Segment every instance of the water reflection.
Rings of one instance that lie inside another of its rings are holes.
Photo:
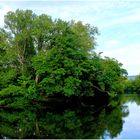
[[[115,138],[118,139],[139,139],[140,137],[140,120],[139,122],[140,116],[140,96],[136,95],[128,95],[130,96],[126,96],[124,97],[126,102],[125,104],[128,106],[129,110],[130,113],[129,113],[128,117],[124,118],[124,122],[125,122],[123,126],[123,129],[121,133],[118,137]]]
[[[0,130],[1,138],[5,137],[16,138],[59,138],[64,139],[69,138],[82,139],[86,139],[115,138],[123,138],[125,134],[123,133],[133,124],[138,123],[132,118],[136,115],[131,115],[124,121],[124,118],[128,116],[129,113],[128,108],[129,104],[126,104],[126,99],[123,98],[123,101],[117,100],[110,101],[108,104],[87,104],[89,105],[83,104],[74,106],[65,108],[62,107],[67,104],[61,104],[61,106],[57,106],[56,111],[54,106],[53,110],[51,109],[41,109],[36,111],[29,108],[24,110],[0,110],[0,122],[1,120]],[[126,122],[130,122],[131,120],[131,124],[127,124],[123,122]],[[132,104],[132,107],[137,107],[134,105]],[[138,112],[132,112],[135,114]],[[131,131],[126,131],[129,133]],[[131,112],[131,107],[130,110]]]

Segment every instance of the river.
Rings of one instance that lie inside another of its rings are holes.
[[[136,95],[127,95],[129,96],[124,96],[125,100],[126,100],[124,104],[123,103],[123,107],[127,108],[129,112],[127,116],[123,117],[122,116],[123,123],[121,132],[117,134],[117,136],[112,138],[109,133],[106,132],[104,136],[105,139],[112,139],[110,138],[115,139],[140,139],[140,97]]]
[[[140,137],[140,105],[138,105],[135,101],[133,102],[129,101],[129,102],[125,104],[128,106],[129,114],[127,117],[123,119],[124,121],[122,132],[118,135],[119,136],[115,138],[116,140],[116,138],[119,139],[139,139]]]
[[[98,99],[96,104],[83,104],[80,107],[79,104],[75,105],[73,101],[69,103],[73,105],[70,107],[65,107],[67,103],[63,104],[55,101],[49,105],[51,106],[44,110],[38,110],[37,116],[35,111],[30,109],[26,110],[17,110],[13,111],[9,110],[1,110],[0,113],[0,138],[29,138],[36,139],[40,138],[49,139],[103,139],[136,139],[140,138],[140,100],[140,96],[136,95],[127,95],[120,97],[120,99],[114,99],[110,100],[109,104],[101,105]],[[36,122],[36,115],[38,120]],[[52,109],[53,106],[55,109]],[[54,107],[54,103],[56,106]],[[89,99],[88,102],[89,103]]]

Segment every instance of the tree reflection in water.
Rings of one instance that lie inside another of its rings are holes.
[[[125,117],[129,114],[127,107],[121,103],[116,101],[116,103],[114,106],[114,101],[109,103],[100,105],[99,103],[93,104],[85,102],[79,103],[76,104],[76,100],[69,101],[65,99],[65,104],[59,101],[58,97],[56,102],[54,98],[46,105],[48,109],[44,108],[36,110],[31,109],[32,107],[25,108],[25,110],[20,110],[20,108],[13,110],[7,109],[7,108],[0,111],[0,130],[1,138],[7,137],[12,138],[60,138],[64,139],[69,138],[93,139],[104,138],[108,137],[113,138],[117,136],[122,131],[123,121],[123,117]],[[70,103],[72,106],[69,106]],[[67,106],[67,108],[64,107]],[[73,101],[73,105],[72,104]]]

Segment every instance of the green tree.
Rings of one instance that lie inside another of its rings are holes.
[[[16,12],[8,12],[6,16],[5,17],[5,30],[6,28],[9,32],[11,36],[11,38],[7,38],[11,41],[12,48],[15,52],[17,58],[16,59],[18,62],[20,66],[20,70],[22,74],[28,73],[27,72],[28,66],[32,64],[30,64],[30,59],[35,53],[33,42],[32,33],[31,35],[33,28],[32,29],[33,23],[33,21],[36,15],[31,12],[33,11],[29,10],[24,11],[22,10],[16,10]]]
[[[137,93],[138,95],[140,92],[140,75],[138,75],[135,80],[133,80],[130,86],[131,86],[133,92]]]
[[[39,93],[43,93],[47,95],[53,95],[61,93],[66,96],[76,95],[80,96],[87,95],[85,96],[93,95],[98,92],[108,93],[112,94],[123,91],[123,85],[121,84],[125,77],[126,71],[120,67],[123,67],[117,60],[109,58],[102,58],[93,51],[95,47],[96,43],[96,38],[95,38],[98,33],[97,27],[92,27],[87,24],[85,25],[80,22],[75,22],[73,21],[69,22],[63,21],[59,19],[53,21],[50,17],[44,14],[38,16],[30,10],[17,10],[14,12],[8,12],[5,18],[5,28],[1,29],[1,41],[2,39],[1,48],[1,55],[2,59],[1,64],[1,79],[5,79],[0,81],[2,85],[6,84],[13,84],[12,81],[14,82],[14,85],[20,86],[17,80],[23,77],[27,77],[22,79],[22,83],[26,83],[26,78],[30,77],[31,83],[35,84],[34,86]],[[25,88],[30,88],[29,83]]]
[[[122,68],[122,64],[118,62],[118,61],[113,58],[113,59],[108,57],[102,58],[101,57],[95,54],[92,59],[93,64],[96,70],[95,71],[96,76],[93,76],[93,82],[95,86],[100,87],[98,88],[104,91],[108,91],[107,92],[112,94],[112,96],[119,93],[123,93],[125,87],[123,83],[124,83],[125,79],[126,81],[127,72],[126,70]]]

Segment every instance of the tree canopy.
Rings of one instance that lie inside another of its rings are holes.
[[[1,53],[1,82],[1,91],[4,87],[6,88],[12,84],[16,86],[20,86],[27,89],[31,86],[31,83],[34,83],[34,87],[39,93],[43,93],[48,95],[53,94],[61,93],[67,96],[74,95],[88,95],[93,94],[94,90],[94,86],[105,91],[113,92],[117,87],[125,72],[121,67],[121,66],[116,60],[108,58],[102,58],[93,51],[95,47],[96,43],[96,36],[98,33],[98,29],[87,24],[86,25],[79,21],[79,22],[70,21],[70,22],[63,21],[60,19],[52,20],[50,16],[43,14],[39,16],[35,14],[30,10],[17,10],[14,12],[8,12],[5,16],[5,26],[1,30],[1,41],[0,45]],[[30,81],[26,80],[30,78]]]

